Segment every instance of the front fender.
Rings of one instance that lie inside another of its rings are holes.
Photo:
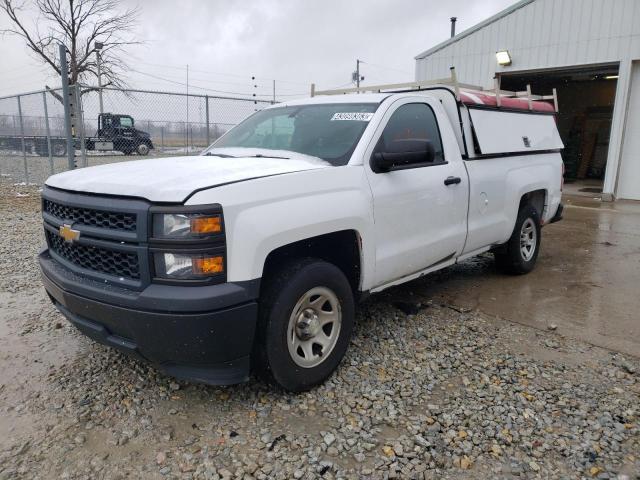
[[[229,281],[241,281],[261,278],[267,256],[276,249],[301,240],[343,230],[355,230],[361,239],[361,289],[367,289],[373,278],[373,269],[375,252],[371,193],[361,165],[327,168],[255,179],[210,189],[197,193],[188,201],[189,205],[219,203],[223,206],[227,245],[227,274]]]

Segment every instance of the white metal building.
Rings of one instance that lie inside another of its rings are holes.
[[[502,89],[520,91],[530,84],[534,94],[548,94],[553,87],[558,90],[559,106],[558,126],[565,145],[563,156],[567,170],[566,179],[582,187],[581,191],[596,193],[602,191],[603,199],[640,199],[640,0],[522,0],[493,17],[416,56],[416,81],[447,77],[453,65],[461,82],[493,88],[496,76]],[[508,52],[509,65],[498,65],[496,52]]]

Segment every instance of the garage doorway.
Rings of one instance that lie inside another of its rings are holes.
[[[529,83],[534,94],[550,94],[553,88],[557,89],[559,109],[558,120],[558,130],[565,146],[562,155],[565,165],[565,193],[587,196],[597,196],[601,195],[605,175],[618,74],[618,64],[585,68],[575,68],[559,70],[501,73],[501,86],[502,90],[524,91]]]

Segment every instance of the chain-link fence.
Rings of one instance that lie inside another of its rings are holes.
[[[65,121],[63,105],[56,99],[61,97],[61,90],[50,90],[9,97],[0,98],[0,176],[15,183],[26,182],[42,183],[50,173],[62,171],[67,165],[65,154]]]
[[[262,100],[141,90],[104,88],[100,91],[86,87],[71,87],[71,94],[77,91],[80,100],[71,108],[72,126],[73,167],[81,167],[134,159],[197,154],[230,128],[254,112],[272,103]],[[42,184],[48,176],[71,168],[68,155],[63,99],[61,89],[53,89],[0,98],[0,171],[3,181]]]

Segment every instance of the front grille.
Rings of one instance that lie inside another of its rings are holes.
[[[119,277],[123,277],[136,280],[140,278],[140,271],[138,257],[137,253],[130,253],[79,244],[73,244],[65,242],[61,237],[47,229],[46,233],[48,244],[51,250],[64,259],[82,268]]]
[[[136,231],[137,225],[135,213],[112,212],[86,208],[81,208],[64,205],[44,198],[43,210],[49,214],[59,219],[88,226],[132,232]]]

